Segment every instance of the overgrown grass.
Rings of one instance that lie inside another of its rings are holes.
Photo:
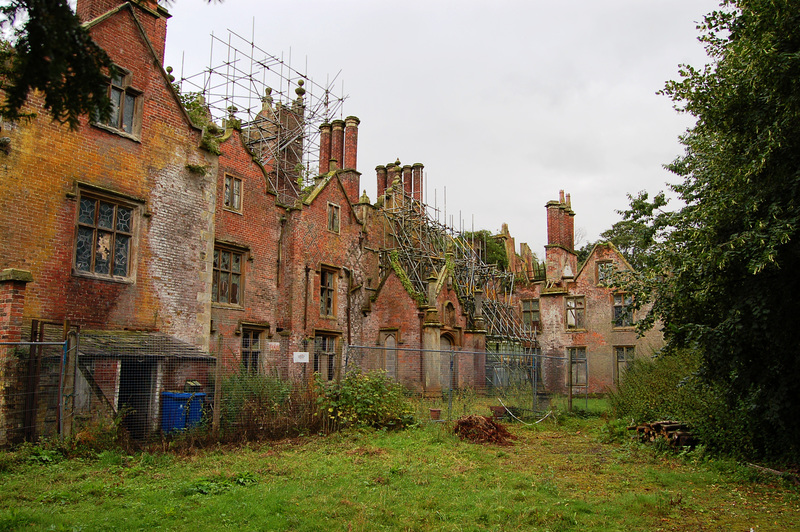
[[[451,433],[452,424],[424,422],[406,431],[352,429],[322,437],[196,451],[183,457],[171,454],[129,454],[109,450],[92,459],[39,459],[34,449],[0,455],[0,530],[107,530],[111,529],[214,530],[229,528],[249,530],[542,530],[796,530],[800,492],[776,478],[754,477],[733,462],[664,454],[631,442],[601,444],[603,421],[599,417],[559,416],[534,425],[508,424],[518,438],[511,448],[464,443]]]

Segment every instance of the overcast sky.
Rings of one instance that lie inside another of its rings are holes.
[[[681,62],[699,66],[708,62],[696,30],[697,21],[718,6],[717,0],[434,0],[391,2],[372,0],[294,0],[279,2],[256,0],[228,0],[212,6],[196,0],[178,0],[170,6],[166,63],[188,76],[209,67],[211,33],[225,39],[229,29],[254,41],[258,47],[288,62],[323,85],[336,76],[335,90],[348,96],[340,113],[360,117],[358,165],[362,175],[361,186],[375,202],[376,190],[375,166],[399,159],[403,164],[424,163],[429,203],[443,209],[445,190],[448,216],[458,228],[459,213],[465,228],[498,230],[505,221],[518,244],[526,241],[541,258],[546,241],[545,204],[562,189],[571,194],[579,245],[596,239],[620,217],[615,211],[627,207],[626,194],[645,190],[656,192],[675,178],[661,167],[683,152],[677,138],[693,121],[675,112],[669,99],[655,94],[668,79],[675,79]]]

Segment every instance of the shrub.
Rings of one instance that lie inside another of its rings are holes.
[[[756,429],[746,404],[740,403],[730,405],[725,402],[723,391],[715,386],[702,382],[696,375],[700,363],[698,355],[688,349],[673,355],[658,357],[652,360],[637,359],[624,375],[617,390],[609,394],[609,399],[616,417],[635,422],[649,422],[668,419],[681,421],[689,424],[693,433],[704,445],[704,451],[736,457],[752,459],[762,457],[767,446],[763,440],[773,437]]]
[[[272,435],[276,420],[284,416],[284,411],[292,392],[292,385],[276,377],[261,374],[242,372],[225,377],[222,384],[221,417],[222,430],[226,437],[236,436],[240,439],[253,439],[266,435]]]
[[[402,428],[414,423],[413,407],[405,396],[403,387],[391,379],[383,372],[361,373],[358,369],[350,372],[339,382],[325,382],[318,377],[316,381],[317,399],[320,415],[329,424],[328,428],[335,429],[344,426],[365,426],[381,428]]]

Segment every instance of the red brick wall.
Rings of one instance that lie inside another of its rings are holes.
[[[364,319],[365,328],[371,332],[364,339],[366,345],[379,345],[378,331],[382,328],[397,328],[399,339],[397,347],[403,349],[412,349],[421,347],[421,319],[418,304],[407,292],[395,274],[391,272],[376,294],[376,298],[371,307],[371,311]],[[422,374],[422,353],[417,351],[406,351],[398,350],[397,375],[398,381],[410,388],[421,392]]]
[[[189,124],[161,70],[156,67],[129,10],[125,9],[91,28],[92,37],[108,51],[115,63],[132,72],[132,85],[143,92],[143,117],[139,142],[94,126],[84,120],[76,133],[52,122],[41,108],[41,97],[34,95],[28,103],[39,116],[30,122],[4,126],[12,147],[0,171],[0,189],[6,207],[0,214],[0,268],[14,267],[30,270],[35,280],[29,286],[25,317],[60,321],[67,319],[85,328],[127,328],[160,330],[201,346],[206,342],[209,313],[210,248],[204,236],[213,234],[213,180],[188,171],[187,164],[216,166],[216,159],[198,149],[200,132]],[[124,196],[141,199],[131,268],[135,275],[126,283],[80,277],[72,274],[77,202],[76,182],[86,183]]]
[[[240,131],[232,130],[227,140],[220,145],[221,152],[216,182],[216,219],[214,239],[218,242],[234,244],[250,250],[244,263],[244,282],[240,306],[212,304],[212,315],[218,335],[226,339],[235,338],[241,322],[269,324],[271,336],[275,333],[275,313],[278,302],[277,284],[278,242],[280,236],[281,220],[284,210],[276,206],[276,196],[268,190],[266,175],[261,166],[254,162],[251,154],[245,149]],[[224,208],[224,184],[226,175],[240,179],[242,184],[241,195],[241,210],[237,212]]]

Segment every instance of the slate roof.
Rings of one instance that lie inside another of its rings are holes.
[[[210,361],[216,361],[215,357],[192,345],[165,334],[156,332],[138,331],[82,331],[79,340],[79,353],[83,356],[103,358],[138,357],[155,357],[160,358],[171,357],[189,359],[206,359]]]

